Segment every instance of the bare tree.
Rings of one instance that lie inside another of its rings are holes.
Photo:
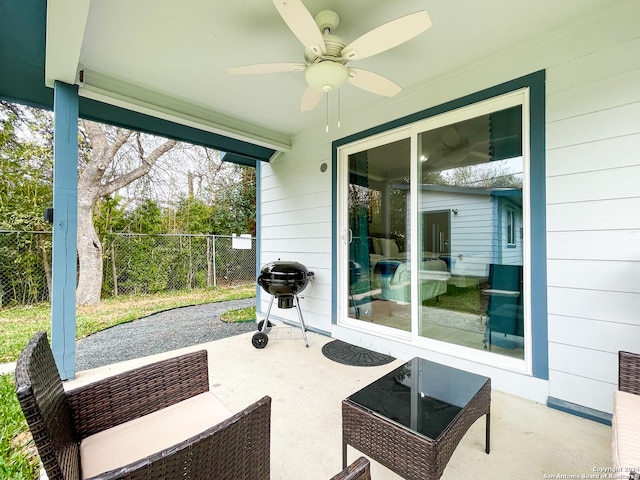
[[[159,158],[173,148],[178,142],[171,140],[164,140],[153,146],[148,155],[145,151],[140,133],[122,129],[115,129],[89,121],[82,121],[83,130],[89,145],[90,152],[81,159],[78,189],[78,244],[79,274],[76,298],[78,304],[99,304],[103,274],[102,245],[96,231],[93,219],[93,209],[99,199],[120,190],[134,181],[148,174]],[[122,150],[126,148],[130,149],[127,165],[115,165],[122,156]]]

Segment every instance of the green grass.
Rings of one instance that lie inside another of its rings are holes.
[[[115,325],[128,322],[160,311],[184,306],[255,297],[255,285],[249,284],[241,286],[138,296],[121,296],[107,299],[97,306],[82,306],[77,308],[77,339]],[[38,478],[39,464],[36,450],[15,394],[14,375],[0,375],[0,430],[2,435],[0,439],[0,480],[33,480]],[[19,353],[32,335],[42,329],[50,333],[50,323],[51,309],[47,304],[38,306],[13,308],[0,310],[0,363],[15,361]],[[230,321],[237,321],[255,319],[255,308],[237,310],[229,315]]]
[[[249,307],[240,309],[228,311],[221,315],[221,320],[226,323],[247,322],[255,322],[256,318],[256,311],[255,307]]]
[[[423,306],[431,306],[454,311],[470,313],[480,315],[485,313],[481,307],[480,298],[480,293],[477,287],[473,286],[464,288],[457,287],[453,285],[447,285],[447,293],[439,296],[438,299],[434,298],[423,301]]]
[[[190,291],[183,291],[149,295],[121,296],[104,299],[99,306],[78,306],[76,314],[77,321],[76,330],[77,339],[115,325],[131,321],[159,311],[183,306],[255,297],[255,285],[249,284],[240,286],[224,288],[213,288]],[[48,304],[28,307],[19,307],[0,310],[0,363],[15,361],[21,350],[33,334],[40,330],[50,331],[51,308]]]
[[[16,398],[13,375],[0,375],[0,469],[0,479],[23,480],[32,480],[37,477],[39,466],[33,444],[27,428],[26,421]]]

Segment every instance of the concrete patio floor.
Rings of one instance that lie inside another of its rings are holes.
[[[330,338],[308,332],[310,348],[304,347],[299,329],[282,326],[272,329],[267,347],[259,351],[252,346],[250,333],[149,357],[120,363],[78,373],[76,379],[66,383],[65,388],[72,388],[112,374],[163,358],[204,348],[208,349],[211,389],[232,411],[237,411],[265,395],[272,396],[271,475],[272,480],[327,479],[341,470],[341,400],[407,360],[397,360],[390,364],[378,367],[352,367],[336,363],[323,356],[321,348]],[[492,394],[491,454],[484,454],[484,416],[475,423],[460,443],[444,472],[443,479],[502,479],[585,478],[598,473],[595,469],[611,467],[610,427],[555,410],[543,405],[494,390]],[[372,461],[372,479],[377,480],[393,480],[401,477]],[[349,448],[348,461],[354,461],[361,453]]]

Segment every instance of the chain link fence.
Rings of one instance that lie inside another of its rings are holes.
[[[221,286],[228,286],[256,282],[256,239],[214,235],[174,235],[110,234],[102,238],[103,250],[103,278],[102,297],[133,294],[143,294]],[[49,301],[51,288],[51,232],[30,232],[0,231],[0,308],[19,305],[28,305]]]

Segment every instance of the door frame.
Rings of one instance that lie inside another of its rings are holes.
[[[401,128],[408,127],[417,122],[503,96],[525,93],[528,99],[523,105],[523,142],[528,155],[527,190],[527,215],[525,237],[528,241],[525,262],[528,296],[526,308],[530,314],[528,346],[525,365],[506,365],[501,361],[494,362],[492,358],[473,358],[481,355],[470,355],[450,344],[443,344],[436,350],[425,351],[425,355],[437,355],[441,353],[452,358],[457,358],[526,374],[544,380],[549,378],[549,354],[547,308],[546,223],[546,200],[545,135],[546,131],[545,110],[545,71],[541,70],[485,89],[367,129],[332,142],[332,188],[334,203],[332,218],[334,245],[332,256],[332,320],[335,325],[339,322],[338,305],[341,300],[341,288],[339,284],[341,224],[339,218],[340,205],[339,184],[339,152],[342,147]],[[415,348],[430,348],[410,342]],[[529,207],[536,204],[535,210]]]

